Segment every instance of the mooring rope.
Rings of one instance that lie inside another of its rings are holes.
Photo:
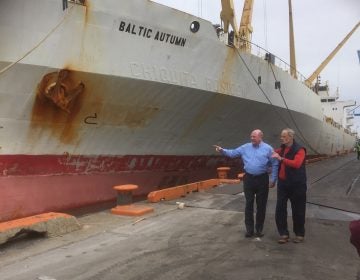
[[[76,5],[72,5],[68,10],[66,14],[60,22],[52,29],[50,31],[45,37],[41,40],[31,49],[27,52],[21,57],[15,61],[11,63],[1,70],[0,71],[0,75],[4,73],[29,55],[40,46],[43,42],[47,40],[47,38],[51,35],[62,25],[69,15],[71,11],[74,7]]]

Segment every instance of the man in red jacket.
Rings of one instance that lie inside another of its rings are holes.
[[[275,212],[276,224],[281,238],[277,241],[281,244],[287,243],[289,239],[289,232],[287,222],[287,201],[290,200],[292,210],[293,228],[295,235],[293,242],[300,243],[304,241],[305,231],[306,192],[307,190],[305,163],[306,152],[305,148],[296,143],[294,139],[295,132],[291,128],[286,128],[281,133],[281,147],[275,151],[272,157],[278,159],[280,162],[278,180],[276,214]]]

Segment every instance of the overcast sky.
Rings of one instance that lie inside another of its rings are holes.
[[[296,61],[298,70],[307,78],[316,69],[330,53],[360,20],[360,0],[292,0],[295,36]],[[288,22],[288,0],[254,0],[253,24],[253,34],[252,41],[268,50],[289,63]],[[360,48],[360,27],[357,30],[323,71],[320,75],[322,81],[329,81],[330,92],[334,93],[338,87],[341,100],[354,99],[360,106],[360,64],[357,52]],[[155,0],[155,1],[201,17],[209,20],[214,23],[220,23],[221,0]],[[234,0],[238,25],[240,21],[243,5],[243,0]],[[356,122],[360,129],[360,117],[357,117]],[[356,111],[360,113],[360,108]]]

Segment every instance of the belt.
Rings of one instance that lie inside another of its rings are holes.
[[[268,173],[264,173],[256,175],[251,174],[246,172],[245,175],[246,176],[250,177],[251,178],[256,178],[261,177],[266,175],[267,177],[268,175]]]

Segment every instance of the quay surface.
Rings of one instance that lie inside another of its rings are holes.
[[[319,279],[360,279],[360,259],[355,249],[350,243],[349,221],[360,218],[360,161],[356,160],[355,153],[346,155],[332,158],[307,165],[308,179],[308,195],[305,243],[297,244],[291,242],[281,245],[277,243],[278,236],[275,225],[274,216],[276,197],[276,188],[270,190],[264,233],[265,237],[250,239],[244,237],[244,197],[242,193],[242,184],[234,185],[225,185],[206,191],[193,193],[177,200],[154,203],[139,202],[139,204],[155,207],[155,212],[141,217],[127,217],[112,215],[109,209],[77,217],[83,229],[54,238],[28,238],[15,240],[0,246],[0,278],[4,280],[38,280],[127,279],[260,279],[268,280]],[[177,202],[185,203],[184,209],[179,209]],[[290,230],[292,225],[289,217]]]

